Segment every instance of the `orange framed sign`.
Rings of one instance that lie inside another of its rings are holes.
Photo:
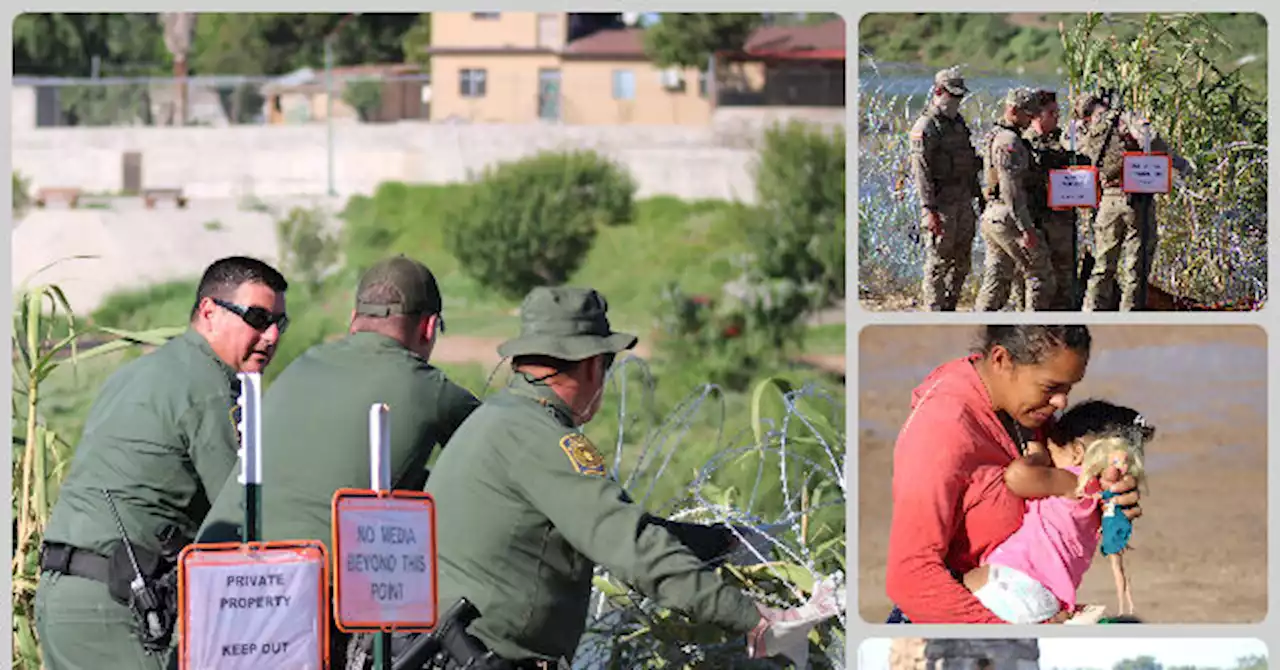
[[[179,555],[179,667],[183,670],[246,670],[267,667],[325,670],[328,666],[328,608],[326,604],[328,576],[328,557],[323,543],[310,541],[192,544]]]
[[[332,506],[334,615],[335,625],[343,632],[372,631],[429,631],[437,624],[438,612],[436,532],[434,499],[424,492],[342,489],[335,493]]]
[[[1124,155],[1122,190],[1127,193],[1156,194],[1166,194],[1171,191],[1172,181],[1171,158],[1168,154],[1129,152]]]
[[[1100,188],[1097,169],[1091,166],[1071,166],[1064,169],[1049,170],[1048,206],[1055,211],[1064,211],[1079,208],[1096,209],[1100,198]]]

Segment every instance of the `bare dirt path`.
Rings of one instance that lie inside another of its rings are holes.
[[[505,338],[476,337],[445,335],[441,339],[432,355],[432,360],[443,363],[466,364],[475,363],[490,369],[502,360],[496,351]],[[846,369],[846,357],[842,354],[807,354],[798,358],[803,362],[830,373],[844,376]],[[634,351],[637,356],[648,359],[652,354],[651,346],[642,339]]]

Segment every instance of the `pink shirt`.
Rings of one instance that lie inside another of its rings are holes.
[[[1101,522],[1097,501],[1090,498],[1075,500],[1060,497],[1026,500],[1026,511],[1021,527],[987,557],[986,564],[998,565],[1020,571],[1042,584],[1062,602],[1066,610],[1075,609],[1076,593],[1097,549]],[[1079,475],[1080,467],[1066,469]]]

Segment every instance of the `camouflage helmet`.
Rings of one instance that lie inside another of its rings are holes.
[[[1039,96],[1036,90],[1025,87],[1018,87],[1010,90],[1006,96],[1005,101],[1006,106],[1034,115],[1040,111],[1040,103]]]
[[[1100,95],[1094,92],[1085,92],[1078,95],[1075,99],[1072,112],[1075,118],[1080,119],[1084,119],[1088,118],[1095,107],[1100,104],[1106,104],[1106,100]]]
[[[940,88],[956,96],[963,96],[968,94],[969,90],[965,85],[965,81],[958,66],[954,66],[937,72],[934,80],[935,88]]]

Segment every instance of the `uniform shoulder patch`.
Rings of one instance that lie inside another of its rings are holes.
[[[576,472],[580,474],[601,476],[605,474],[604,459],[596,447],[583,435],[579,433],[571,433],[563,437],[559,442],[560,447],[568,457]]]

